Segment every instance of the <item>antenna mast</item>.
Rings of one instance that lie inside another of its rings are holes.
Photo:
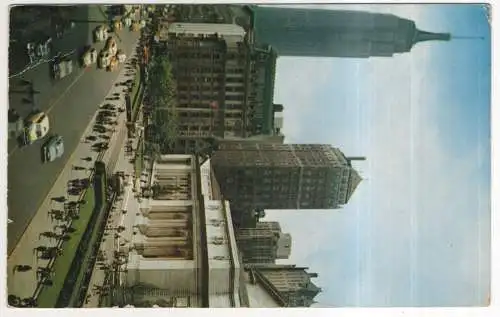
[[[478,39],[483,40],[486,38],[483,36],[452,36],[452,39],[458,39],[471,40]]]

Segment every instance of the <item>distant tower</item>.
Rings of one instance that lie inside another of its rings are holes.
[[[291,252],[291,235],[287,233],[283,233],[278,222],[258,222],[255,228],[241,228],[237,230],[236,239],[238,244],[238,248],[242,253],[243,263],[248,264],[254,264],[275,263],[276,259],[288,259]]]
[[[256,42],[260,44],[268,44],[275,48],[280,56],[340,57],[352,58],[389,57],[395,54],[409,52],[416,43],[427,41],[449,41],[451,36],[447,33],[434,33],[418,30],[414,21],[401,18],[391,14],[383,14],[358,11],[316,9],[300,9],[258,6],[248,6],[253,14],[253,24]]]
[[[226,198],[243,210],[256,208],[269,209],[328,209],[339,208],[347,203],[361,181],[361,177],[351,166],[351,159],[347,158],[340,150],[329,145],[311,144],[289,144],[238,142],[222,143],[219,148],[212,157],[211,162],[217,179],[221,187],[221,191]]]
[[[322,290],[310,279],[319,277],[317,273],[309,273],[307,267],[298,267],[295,265],[274,265],[260,265],[250,266],[249,269],[255,277],[269,283],[285,302],[287,307],[309,307],[315,302],[314,299]]]

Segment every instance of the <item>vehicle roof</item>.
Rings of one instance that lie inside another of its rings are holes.
[[[32,122],[39,123],[46,118],[46,114],[43,112],[39,112],[34,114],[33,114],[29,116],[27,120]]]
[[[58,142],[59,141],[63,141],[63,140],[62,136],[58,135],[53,135],[55,136],[51,136],[48,142],[48,145],[51,145]]]

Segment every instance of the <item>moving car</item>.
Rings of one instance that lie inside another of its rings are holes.
[[[23,143],[26,145],[32,144],[34,142],[46,136],[49,131],[50,125],[48,116],[44,112],[36,111],[28,117],[25,122],[24,132],[23,137]]]
[[[98,60],[98,68],[102,68],[104,69],[108,67],[110,63],[111,59],[111,56],[107,50],[102,50],[99,55]]]
[[[43,159],[44,162],[51,162],[62,156],[64,153],[64,142],[62,136],[58,135],[52,135],[48,140],[42,147],[42,151]]]
[[[110,36],[107,40],[106,43],[104,50],[109,51],[110,55],[114,56],[115,55],[116,55],[118,49],[117,46],[116,42],[114,38]]]
[[[82,63],[83,67],[87,67],[91,65],[92,64],[96,63],[97,59],[97,52],[95,48],[87,47],[86,46],[85,51],[82,57]]]
[[[56,80],[62,79],[73,72],[73,61],[68,57],[61,57],[60,53],[54,60],[52,67],[53,75],[54,79],[58,79]]]
[[[94,31],[94,41],[97,42],[101,42],[105,40],[108,36],[108,30],[106,26],[102,25],[101,25],[97,27],[96,28]]]

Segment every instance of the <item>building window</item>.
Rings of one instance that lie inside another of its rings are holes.
[[[242,101],[244,97],[243,95],[226,95],[226,100],[231,101]]]
[[[226,108],[229,109],[237,109],[241,108],[241,104],[234,104],[228,103],[227,105],[226,103]]]

